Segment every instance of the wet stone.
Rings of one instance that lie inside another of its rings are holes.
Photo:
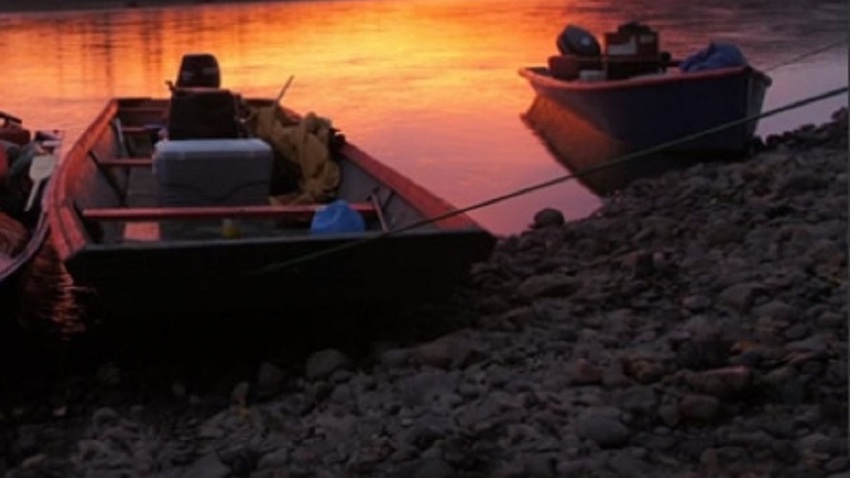
[[[705,395],[696,395],[692,394],[684,397],[679,404],[679,414],[683,419],[698,422],[712,422],[717,419],[720,413],[720,403],[717,398]]]
[[[342,368],[349,366],[350,362],[349,358],[342,353],[334,349],[326,349],[315,353],[308,358],[305,367],[305,377],[309,380],[315,380],[325,378],[335,371]]]
[[[564,215],[558,210],[551,208],[545,208],[534,215],[533,229],[534,228],[556,227],[561,226],[565,223]]]
[[[847,471],[850,466],[850,459],[844,455],[840,457],[836,457],[830,460],[823,465],[824,470],[830,473],[836,473],[843,472]]]
[[[576,422],[576,432],[581,437],[592,440],[600,446],[605,448],[622,446],[627,443],[632,433],[620,420],[613,418],[602,412],[592,410],[582,415]]]

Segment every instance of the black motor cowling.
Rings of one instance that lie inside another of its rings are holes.
[[[580,27],[568,24],[557,38],[557,47],[562,55],[574,55],[580,57],[598,57],[602,54],[600,45],[594,36],[586,30]]]
[[[220,88],[220,70],[216,57],[211,54],[202,53],[200,54],[188,54],[183,56],[176,84],[177,88],[203,87],[216,88]]]

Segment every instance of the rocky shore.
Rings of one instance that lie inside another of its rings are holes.
[[[362,356],[327,347],[293,362],[270,357],[249,369],[222,370],[223,391],[196,392],[186,381],[172,380],[162,391],[141,397],[128,390],[127,369],[104,363],[93,374],[73,378],[88,400],[85,412],[74,412],[73,402],[37,419],[22,402],[0,414],[0,473],[9,478],[40,477],[413,477],[850,477],[848,453],[847,246],[848,181],[847,110],[841,110],[831,123],[766,139],[764,150],[748,161],[734,164],[702,164],[630,185],[589,218],[567,224],[555,209],[540,211],[529,230],[502,240],[489,262],[479,264],[455,298],[422,314],[415,323],[446,332],[426,340],[383,340]]]

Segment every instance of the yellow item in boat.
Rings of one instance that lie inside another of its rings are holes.
[[[236,220],[232,219],[222,219],[222,236],[227,239],[237,238],[241,236],[241,231]]]
[[[295,169],[298,173],[298,181],[299,191],[293,194],[277,197],[277,202],[292,204],[321,203],[335,198],[340,182],[340,168],[333,159],[329,146],[332,133],[331,121],[312,112],[308,113],[296,123],[282,115],[276,107],[261,107],[252,110],[246,122],[249,131],[255,136],[267,142],[276,154],[276,161],[285,161],[289,164],[282,165],[282,170]]]

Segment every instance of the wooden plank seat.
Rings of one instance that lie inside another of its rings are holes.
[[[138,157],[140,158],[132,158],[106,159],[98,160],[98,164],[104,167],[118,167],[139,168],[152,167],[152,158]]]
[[[313,215],[324,204],[307,204],[303,205],[267,205],[245,206],[213,206],[191,207],[153,207],[131,208],[126,207],[108,208],[86,208],[81,211],[81,215],[85,220],[102,221],[140,222],[164,220],[202,220],[232,218],[253,219],[271,219],[301,221],[309,221]],[[351,207],[368,219],[377,218],[377,212],[371,203],[351,203]]]
[[[148,135],[157,132],[160,128],[160,126],[146,125],[122,125],[121,128],[121,132],[126,135]]]
[[[161,114],[166,109],[160,105],[147,105],[127,106],[125,105],[121,107],[120,115],[125,115],[139,113],[156,113]]]

